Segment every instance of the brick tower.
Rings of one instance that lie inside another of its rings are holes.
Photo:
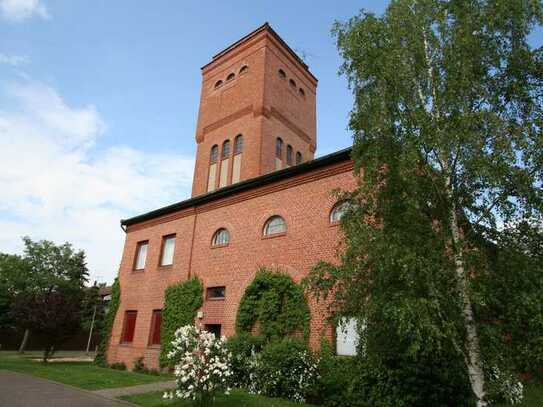
[[[267,23],[213,57],[209,63],[202,67],[202,79],[201,96],[196,134],[197,150],[192,196],[197,196],[251,178],[312,159],[316,148],[316,95],[317,79],[312,75],[307,66]]]

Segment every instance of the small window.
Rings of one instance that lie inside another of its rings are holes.
[[[215,89],[221,86],[222,86],[223,82],[222,80],[218,80],[215,84],[214,87]]]
[[[148,250],[148,241],[137,242],[136,253],[136,255],[134,265],[134,269],[137,270],[142,270],[145,268],[147,252]]]
[[[303,159],[301,152],[297,152],[296,155],[296,163],[297,165],[302,163]]]
[[[215,163],[217,161],[218,157],[218,145],[213,145],[213,146],[211,149],[210,157],[210,161],[211,163]]]
[[[280,78],[282,79],[286,79],[286,74],[284,70],[280,69],[279,68],[278,73]]]
[[[224,286],[221,286],[217,287],[211,287],[207,288],[206,293],[206,298],[209,299],[224,299],[225,297],[225,288]]]
[[[277,138],[276,141],[276,148],[275,152],[276,158],[282,159],[283,140],[281,138]]]
[[[227,77],[226,80],[227,82],[233,80],[235,78],[235,74],[234,73],[230,73]]]
[[[221,336],[221,325],[219,324],[206,324],[204,327],[205,331],[214,334],[215,338],[219,339]]]
[[[230,154],[230,142],[229,140],[225,140],[222,147],[222,156],[221,154],[222,159],[226,159]]]
[[[161,314],[161,310],[154,310],[152,314],[150,331],[149,344],[152,345],[160,345],[161,331],[161,325],[162,319]]]
[[[289,82],[290,86],[294,88],[296,88],[296,86],[297,86],[295,81],[292,79],[290,79]]]
[[[286,157],[287,165],[292,165],[293,161],[293,149],[291,145],[287,145],[286,153]]]
[[[240,74],[242,74],[247,72],[248,70],[248,66],[246,65],[244,65],[240,68],[239,73]]]
[[[137,315],[137,311],[126,311],[123,326],[121,337],[121,343],[132,343],[133,341],[136,321]]]
[[[339,223],[343,217],[351,207],[352,205],[350,202],[346,201],[342,201],[337,203],[336,204],[333,208],[330,214],[330,222],[333,223]]]
[[[305,97],[305,91],[301,88],[299,88],[299,95],[303,97]]]
[[[172,265],[174,257],[175,243],[176,235],[170,235],[168,236],[164,236],[162,242],[162,247],[161,260],[160,265],[165,266]]]
[[[230,240],[230,236],[228,230],[224,228],[221,228],[215,232],[214,237],[213,235],[212,246],[215,247],[220,246],[224,246],[228,244]]]
[[[286,224],[284,220],[281,216],[272,216],[266,223],[264,229],[264,236],[268,236],[285,233],[287,229]]]
[[[236,136],[234,144],[234,154],[238,154],[242,152],[243,148],[243,136],[240,134]]]

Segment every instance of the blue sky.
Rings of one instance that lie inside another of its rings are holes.
[[[349,1],[316,3],[312,1],[163,1],[92,0],[0,0],[0,161],[0,252],[21,252],[21,236],[27,235],[34,239],[48,239],[60,243],[68,241],[87,252],[91,278],[111,282],[117,272],[124,239],[118,220],[189,197],[196,145],[194,139],[201,82],[200,69],[214,54],[267,21],[291,47],[301,53],[319,80],[317,114],[319,156],[351,145],[351,137],[346,129],[352,98],[344,79],[337,75],[340,61],[330,30],[334,20],[346,20],[363,7],[379,12],[385,8],[386,1]]]

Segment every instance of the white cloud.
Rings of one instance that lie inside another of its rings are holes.
[[[50,17],[49,13],[45,5],[40,2],[40,0],[0,0],[0,12],[5,19],[17,22],[27,19],[33,16],[37,16],[46,19]]]
[[[13,55],[9,55],[1,53],[0,54],[0,65],[5,64],[3,65],[8,65],[14,67],[15,67],[29,63],[29,59],[27,56]]]
[[[34,239],[48,239],[60,243],[67,241],[86,251],[92,278],[110,281],[116,276],[125,236],[119,226],[119,220],[184,198],[190,193],[194,159],[171,153],[150,153],[122,145],[102,147],[107,140],[106,128],[95,106],[72,107],[54,89],[39,82],[26,81],[8,84],[0,93],[9,102],[1,105],[14,107],[8,111],[0,109],[0,252],[19,252],[22,248],[20,237],[26,235]]]

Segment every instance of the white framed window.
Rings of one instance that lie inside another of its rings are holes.
[[[230,235],[227,229],[223,228],[221,228],[215,232],[214,237],[213,235],[212,246],[215,247],[220,246],[224,246],[228,244],[230,240]]]
[[[134,265],[134,270],[143,270],[145,267],[148,248],[148,241],[142,241],[137,243],[136,251],[136,255]]]
[[[160,265],[165,266],[172,265],[173,263],[175,247],[175,242],[176,236],[174,235],[163,236],[162,245],[162,249]]]
[[[345,215],[352,206],[352,203],[348,201],[341,201],[337,203],[336,203],[331,212],[330,213],[330,223],[339,223],[344,215]]]
[[[269,236],[284,233],[286,233],[287,227],[285,220],[281,216],[275,215],[268,219],[268,220],[265,224],[263,232],[264,236]]]

